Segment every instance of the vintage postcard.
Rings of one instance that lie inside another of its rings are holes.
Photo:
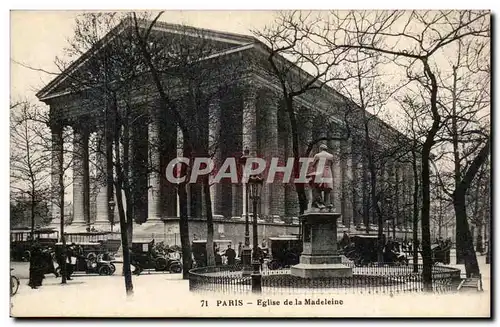
[[[484,10],[379,10],[331,10],[313,11],[11,11],[10,188],[10,315],[18,317],[491,317],[491,55],[491,12]]]

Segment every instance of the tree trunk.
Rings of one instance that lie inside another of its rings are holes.
[[[483,251],[482,241],[483,225],[484,220],[483,219],[482,208],[485,206],[481,205],[480,194],[480,188],[484,170],[481,170],[477,178],[477,182],[475,183],[474,196],[473,195],[474,207],[473,213],[472,215],[473,223],[477,228],[477,236],[475,237],[476,245],[476,252],[482,253]]]
[[[473,239],[469,227],[467,220],[466,205],[465,200],[466,202],[465,192],[454,192],[454,198],[453,200],[456,217],[457,225],[457,230],[465,231],[457,234],[457,245],[459,242],[464,246],[463,251],[463,259],[465,266],[467,277],[469,277],[473,274],[479,274],[479,268],[476,255],[474,248]]]
[[[120,220],[120,230],[122,242],[123,260],[123,273],[125,285],[125,288],[127,296],[133,296],[133,287],[130,263],[130,246],[131,242],[128,233],[126,215],[123,204],[122,191],[125,179],[124,170],[121,164],[120,151],[120,125],[118,121],[118,115],[116,103],[112,106],[114,110],[115,123],[113,136],[114,136],[116,172],[116,182],[115,184],[117,196],[116,195],[118,211]]]
[[[34,199],[36,190],[34,186],[32,185],[31,193],[32,191],[30,204],[31,232],[31,239],[34,240],[35,222],[35,209],[36,205],[35,198]]]
[[[214,237],[214,228],[213,219],[212,206],[210,194],[210,188],[208,175],[203,176],[203,189],[205,201],[206,218],[207,228],[207,241],[206,245],[207,255],[207,266],[215,266],[215,256],[213,243]]]
[[[178,186],[179,203],[180,211],[180,215],[179,226],[181,246],[182,250],[183,270],[183,279],[189,279],[189,271],[192,267],[191,246],[189,238],[189,225],[187,213],[187,199],[186,184],[181,182]]]
[[[372,204],[371,208],[373,208],[378,205],[377,202],[378,201],[376,191],[376,169],[373,156],[373,149],[369,133],[369,123],[366,116],[366,110],[363,110],[364,128],[364,133],[367,153],[368,159],[368,167],[370,174],[371,200]],[[377,222],[377,226],[378,228],[377,233],[378,237],[377,260],[379,264],[382,264],[384,261],[383,251],[385,244],[383,244],[383,222],[382,215],[378,215]],[[370,227],[369,211],[370,207],[369,203],[365,203],[364,214],[367,213],[365,218],[365,222],[366,232],[369,233]],[[363,188],[366,188],[365,184],[366,172],[365,166],[363,168]],[[372,209],[372,221],[375,221],[376,211]],[[363,196],[365,193],[363,191]]]
[[[466,193],[478,171],[489,155],[491,138],[488,138],[488,140],[475,158],[467,170],[464,177],[459,184],[458,188],[453,192],[453,201],[456,215],[457,231],[460,230],[460,233],[456,232],[457,240],[457,244],[460,242],[463,246],[464,261],[467,275],[475,274],[479,274],[479,269],[473,243],[472,237],[467,220],[466,205]]]
[[[476,246],[476,251],[480,253],[482,253],[484,252],[483,243],[483,225],[482,223],[478,223],[477,225],[477,229]]]
[[[457,66],[453,66],[453,78],[452,101],[452,116],[451,123],[452,139],[452,143],[454,162],[453,160],[454,168],[454,175],[455,189],[459,188],[459,184],[462,177],[461,176],[460,156],[459,149],[459,139],[457,121],[457,114],[456,110],[457,98]],[[465,243],[462,242],[465,231],[461,229],[462,225],[456,221],[456,264],[464,264],[465,247]],[[460,233],[463,237],[458,237]],[[459,52],[460,50],[460,44],[459,46]],[[459,54],[460,57],[460,51]]]
[[[414,177],[414,183],[415,181],[413,196],[413,216],[412,227],[413,231],[412,235],[413,241],[413,272],[418,273],[418,202],[419,198],[418,195],[419,193],[418,174],[416,171],[416,164],[414,164],[415,168]]]
[[[432,124],[426,136],[425,142],[422,147],[421,162],[422,174],[422,203],[421,214],[422,246],[423,268],[423,282],[425,291],[432,291],[432,258],[430,234],[430,159],[431,151],[435,141],[435,137],[440,128],[441,120],[437,105],[437,100],[438,86],[436,76],[432,71],[426,58],[422,60],[424,67],[424,72],[429,79],[431,84],[430,93],[430,109],[432,113]]]
[[[61,271],[62,277],[61,283],[66,285],[66,264],[67,258],[66,241],[64,228],[65,222],[64,196],[64,169],[63,165],[64,161],[63,131],[61,127],[58,132],[59,134],[57,147],[58,147],[58,166],[59,174],[58,176],[59,192],[60,222],[60,229],[62,244],[62,256],[63,254]]]
[[[127,229],[127,225],[123,203],[122,198],[117,196],[117,205],[119,214],[120,222],[120,229],[122,242],[123,260],[123,271],[126,293],[128,296],[133,295],[133,286],[131,273],[130,260],[130,253],[128,235]],[[116,185],[118,190],[119,188],[120,179],[118,178]]]
[[[430,173],[429,156],[431,147],[426,144],[425,143],[422,152],[422,212],[421,217],[422,239],[423,274],[424,290],[427,291],[432,291],[432,257],[430,233]]]
[[[377,216],[377,232],[379,245],[377,251],[377,260],[380,264],[384,262],[383,251],[383,218],[381,214],[377,215],[376,210],[372,210],[372,218],[374,222]],[[375,167],[371,153],[370,145],[368,152],[369,152],[368,157],[368,161],[370,172],[371,193],[371,197],[372,207],[373,208],[378,205],[377,202],[378,200],[376,192],[377,183],[376,182],[376,171]]]
[[[288,113],[290,121],[290,125],[292,136],[292,150],[294,159],[293,168],[293,173],[294,178],[299,178],[301,169],[299,160],[300,158],[299,145],[298,128],[295,114],[293,106],[293,97],[285,96],[286,109]],[[302,183],[295,183],[295,188],[298,196],[299,206],[299,215],[301,215],[306,211],[308,206],[308,202],[307,195],[305,189],[305,185]]]
[[[123,191],[125,194],[126,208],[126,224],[128,236],[128,241],[131,247],[133,240],[133,227],[132,202],[132,198],[130,182],[130,162],[129,158],[130,154],[130,108],[127,103],[125,107],[125,116],[122,123],[123,125],[122,141],[123,149],[123,162],[124,184]],[[117,191],[117,199],[119,195],[122,198],[122,193]]]
[[[165,91],[160,73],[153,63],[152,55],[148,49],[148,42],[139,31],[138,23],[134,13],[135,29],[135,34],[138,39],[139,44],[143,59],[150,72],[157,91],[159,95],[160,102],[161,107],[169,108],[173,115],[176,123],[182,131],[184,142],[184,149],[183,154],[185,158],[190,158],[191,154],[185,145],[190,145],[189,132],[179,111],[173,105],[169,106],[169,97]],[[187,213],[187,201],[186,182],[178,184],[179,205],[180,209],[179,218],[179,227],[182,251],[183,269],[183,278],[188,279],[190,270],[192,265],[191,248],[189,237],[189,225]]]

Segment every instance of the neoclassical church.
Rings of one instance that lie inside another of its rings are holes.
[[[36,94],[50,108],[53,149],[52,168],[53,196],[57,197],[60,170],[69,162],[60,162],[61,146],[71,141],[73,219],[67,231],[84,231],[91,226],[99,230],[119,229],[115,182],[118,169],[124,169],[128,190],[121,195],[136,224],[134,231],[138,238],[158,238],[177,243],[179,206],[176,187],[165,178],[165,170],[170,160],[182,155],[186,142],[176,118],[181,117],[185,128],[191,130],[199,149],[212,157],[219,164],[229,157],[240,158],[245,150],[270,162],[271,157],[278,157],[284,164],[292,155],[292,141],[289,118],[284,105],[280,82],[270,71],[268,48],[254,37],[157,22],[151,29],[149,50],[159,58],[170,58],[171,62],[160,74],[164,94],[158,93],[157,82],[134,53],[132,37],[134,30],[131,21],[124,21]],[[335,209],[341,213],[340,229],[355,233],[376,233],[375,205],[383,206],[387,231],[399,237],[411,237],[412,169],[404,160],[393,161],[390,157],[379,161],[377,168],[377,192],[384,194],[382,203],[372,204],[367,151],[361,126],[362,113],[360,108],[330,87],[326,86],[303,93],[294,99],[301,155],[313,156],[322,142],[336,158],[333,171],[334,187],[332,198]],[[298,232],[299,200],[293,185],[278,181],[264,185],[258,211],[259,223],[259,238]],[[244,216],[251,211],[242,184],[223,182],[211,185],[210,193],[215,222],[215,238],[226,238],[238,242],[243,239]],[[188,214],[190,218],[190,233],[202,239],[206,235],[204,194],[200,184],[188,184]],[[406,137],[376,117],[371,117],[373,139],[378,155],[385,152]],[[289,83],[299,83],[311,76],[302,69],[290,69]],[[53,206],[53,222],[57,225],[59,217],[58,206]],[[141,30],[145,31],[150,24],[141,20]],[[116,124],[121,124],[120,135],[116,135]],[[278,61],[288,62],[278,56]]]

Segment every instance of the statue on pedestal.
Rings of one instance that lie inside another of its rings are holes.
[[[334,160],[333,154],[329,153],[326,145],[322,144],[319,148],[320,151],[314,156],[313,165],[313,172],[307,175],[309,183],[312,189],[312,209],[328,209],[330,212],[333,208],[330,199],[330,193],[333,189],[333,179],[332,168]]]

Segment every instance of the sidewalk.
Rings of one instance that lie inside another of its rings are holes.
[[[488,316],[490,311],[490,292],[465,295],[457,294],[431,295],[410,293],[393,296],[383,295],[322,294],[318,295],[264,295],[257,297],[267,303],[280,301],[281,305],[259,305],[254,295],[228,294],[199,295],[189,292],[188,281],[182,280],[180,275],[152,274],[137,277],[133,276],[134,296],[127,299],[124,288],[124,281],[122,276],[79,277],[62,287],[56,279],[49,280],[39,289],[33,290],[22,284],[19,293],[12,298],[11,316],[20,317],[202,317],[250,317],[255,316],[278,317],[358,317],[379,316],[394,317],[423,316],[427,317],[440,316]],[[299,300],[303,302],[309,298],[342,300],[344,304],[340,306],[321,305],[311,306],[291,306],[283,305],[285,300],[294,301]]]
[[[11,298],[11,316],[23,317],[174,317],[185,316],[189,317],[206,316],[266,316],[270,317],[289,316],[331,316],[348,317],[371,316],[406,316],[423,315],[427,317],[436,316],[488,316],[490,307],[490,266],[485,264],[485,257],[479,256],[484,291],[467,295],[459,294],[432,295],[409,293],[392,297],[382,296],[330,294],[331,298],[342,299],[345,303],[344,307],[324,306],[290,306],[271,306],[265,307],[257,306],[254,300],[252,305],[248,305],[247,296],[232,294],[197,295],[189,292],[189,282],[183,279],[181,274],[152,273],[139,276],[133,276],[134,296],[128,299],[125,294],[124,281],[120,267],[113,276],[97,276],[83,275],[77,276],[66,285],[60,285],[60,279],[48,276],[41,288],[34,290],[28,287],[26,279],[22,279],[18,293]],[[228,300],[243,301],[243,306],[229,307],[223,306]],[[277,296],[263,294],[260,298],[266,301],[281,299]],[[290,295],[283,298],[304,299],[303,295]],[[201,306],[202,300],[210,302],[210,308],[205,308]],[[463,270],[463,265],[452,265]]]
[[[155,274],[139,276],[133,276],[134,297],[128,300],[125,294],[124,277],[118,274],[111,276],[79,276],[70,281],[65,285],[61,285],[59,279],[54,278],[46,279],[42,287],[38,289],[31,289],[26,284],[28,280],[21,280],[21,285],[17,294],[11,298],[11,316],[97,316],[122,316],[132,312],[137,312],[138,306],[146,306],[149,312],[158,314],[165,311],[165,307],[174,307],[179,304],[179,295],[185,296],[189,294],[188,281],[182,279],[182,274]]]

